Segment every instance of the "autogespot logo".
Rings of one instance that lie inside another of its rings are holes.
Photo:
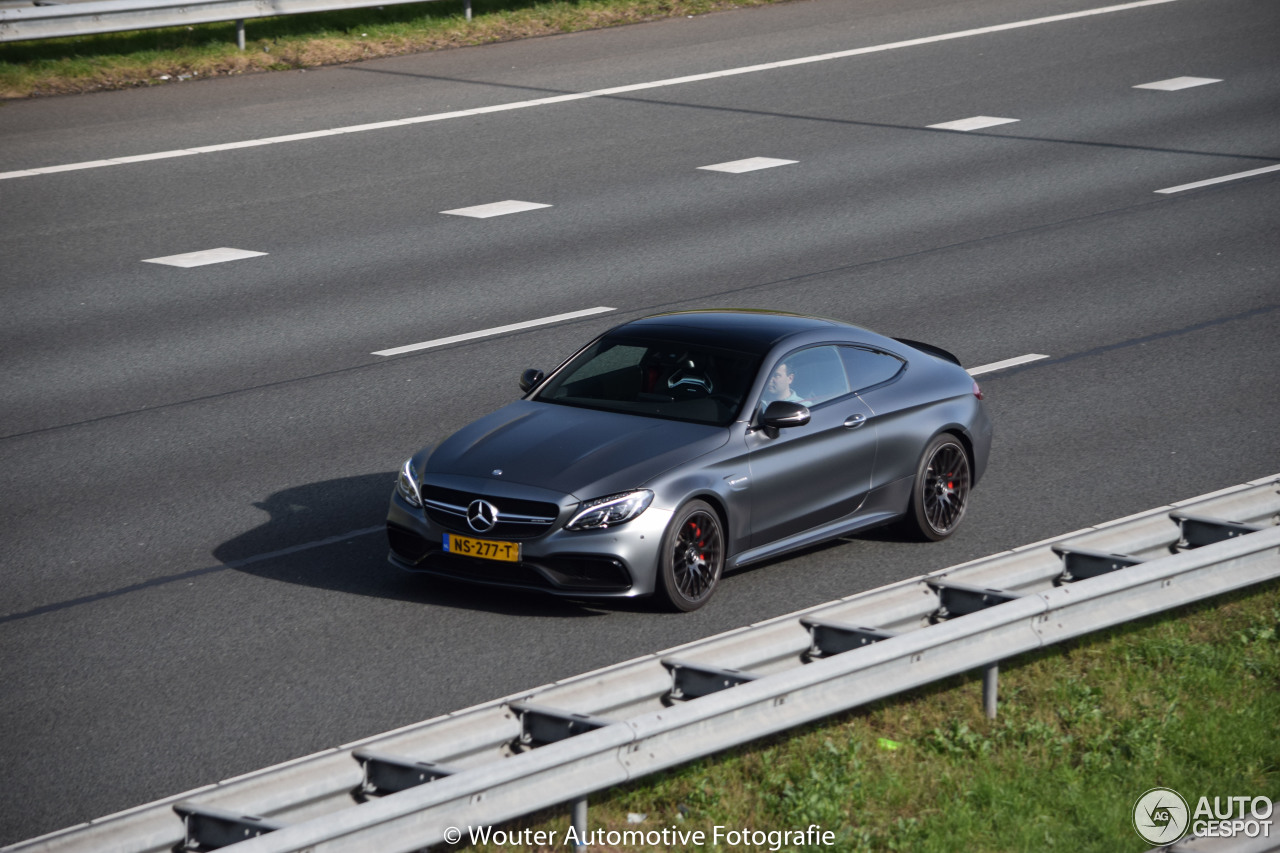
[[[1154,845],[1168,845],[1180,840],[1187,832],[1189,824],[1189,809],[1186,801],[1181,795],[1169,788],[1157,787],[1147,791],[1135,803],[1133,815],[1133,825],[1138,834],[1146,841]]]

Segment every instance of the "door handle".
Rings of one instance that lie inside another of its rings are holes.
[[[844,421],[843,426],[850,429],[862,426],[867,420],[866,416],[862,414],[855,414],[850,416]]]

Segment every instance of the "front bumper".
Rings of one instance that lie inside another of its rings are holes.
[[[630,598],[654,593],[660,546],[671,512],[651,507],[629,522],[606,529],[572,532],[562,528],[578,505],[563,510],[549,531],[533,538],[510,539],[477,534],[464,528],[448,528],[431,519],[423,510],[412,506],[396,493],[392,496],[387,519],[390,563],[406,570],[480,584],[541,591],[574,598]],[[506,562],[460,556],[445,551],[443,545],[446,532],[479,538],[521,542],[521,561]]]

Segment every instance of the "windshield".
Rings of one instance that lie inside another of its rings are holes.
[[[760,364],[758,355],[685,342],[607,336],[587,348],[548,381],[536,396],[539,401],[684,421],[725,426],[732,422],[739,413]]]

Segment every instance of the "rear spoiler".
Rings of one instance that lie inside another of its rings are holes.
[[[894,338],[895,341],[936,356],[962,367],[961,361],[952,353],[942,348],[929,344],[913,340],[901,338]]]

